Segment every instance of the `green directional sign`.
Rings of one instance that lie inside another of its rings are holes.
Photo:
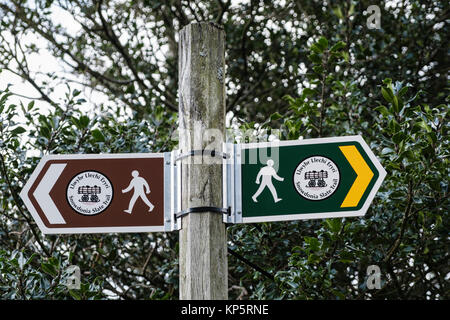
[[[365,214],[385,176],[386,172],[361,136],[340,137],[261,143],[240,144],[235,146],[235,157],[236,165],[234,198],[235,210],[235,221],[244,223],[268,221],[277,221],[354,216],[361,216]]]

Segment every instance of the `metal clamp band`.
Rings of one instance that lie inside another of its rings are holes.
[[[180,154],[175,158],[175,162],[188,157],[194,156],[201,155],[201,156],[206,155],[213,157],[217,156],[216,155],[220,156],[224,159],[226,159],[230,158],[230,154],[229,154],[214,150],[210,150],[205,149],[201,150],[192,150],[188,152]]]
[[[204,207],[192,207],[177,213],[175,213],[175,217],[178,218],[190,213],[196,213],[211,212],[223,214],[227,214],[229,215],[231,211],[231,207],[225,208],[213,207],[208,206]]]

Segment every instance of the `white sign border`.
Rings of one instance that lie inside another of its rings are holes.
[[[264,222],[287,221],[318,219],[347,217],[364,216],[373,200],[387,173],[371,149],[360,135],[352,135],[354,136],[332,137],[282,141],[266,142],[242,144],[237,144],[237,150],[235,163],[237,168],[236,172],[237,180],[239,184],[236,189],[236,192],[241,192],[241,179],[242,181],[241,162],[242,150],[258,148],[306,145],[331,143],[354,142],[359,142],[369,158],[379,173],[379,176],[361,209],[352,211],[346,211],[319,213],[301,213],[270,216],[242,217],[242,196],[239,197],[240,203],[236,203],[236,209],[240,208],[241,211],[235,210],[235,214],[241,219],[236,219],[236,223],[249,223]]]

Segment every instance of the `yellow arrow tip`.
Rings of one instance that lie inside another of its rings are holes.
[[[352,167],[357,175],[357,177],[354,182],[341,205],[342,208],[347,207],[356,207],[361,199],[369,184],[374,174],[358,150],[355,145],[349,145],[345,146],[339,146],[341,151]]]

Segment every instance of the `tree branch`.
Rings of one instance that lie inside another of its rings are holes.
[[[401,227],[400,232],[392,247],[391,247],[386,256],[383,260],[384,263],[388,263],[395,253],[399,247],[402,241],[403,236],[406,228],[408,218],[409,218],[411,212],[413,201],[413,196],[412,183],[408,181],[408,193],[407,204],[401,224]]]
[[[41,248],[48,257],[50,257],[50,253],[48,250],[41,241],[36,231],[33,227],[33,225],[30,219],[23,211],[19,203],[19,199],[16,192],[14,191],[13,187],[6,170],[6,166],[4,158],[2,154],[0,152],[0,159],[1,169],[2,175],[3,175],[11,194],[13,198],[13,200],[19,212],[24,218],[29,226],[34,236],[36,241],[37,241]]]

